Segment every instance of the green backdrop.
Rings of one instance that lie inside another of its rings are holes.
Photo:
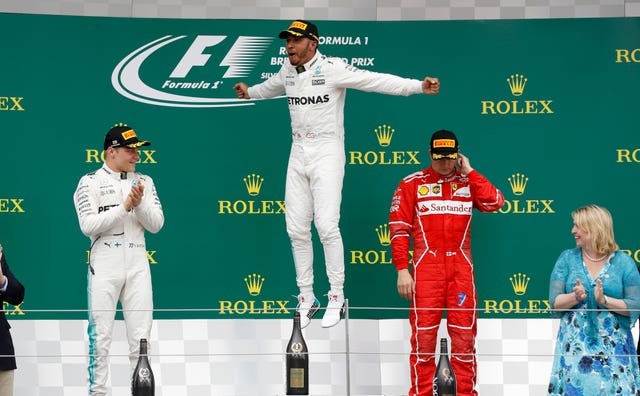
[[[288,21],[132,19],[0,14],[4,37],[0,44],[0,165],[0,240],[14,272],[28,288],[24,304],[5,307],[17,318],[85,318],[88,239],[80,232],[71,198],[80,176],[101,166],[100,155],[104,134],[116,122],[126,122],[153,145],[143,149],[138,170],[153,176],[167,217],[162,232],[147,237],[153,277],[156,318],[278,318],[291,313],[297,292],[289,243],[285,230],[283,210],[285,172],[291,138],[288,111],[284,98],[253,102],[237,102],[231,86],[240,80],[254,85],[279,69],[283,42],[275,37]],[[427,75],[441,78],[441,94],[433,96],[396,97],[349,91],[345,114],[347,162],[341,224],[345,246],[346,292],[355,318],[406,317],[407,302],[396,294],[396,277],[384,231],[391,197],[400,178],[428,166],[427,143],[431,132],[444,128],[456,131],[470,163],[503,191],[507,202],[501,213],[475,215],[472,237],[481,317],[548,317],[548,277],[560,251],[574,246],[570,211],[588,202],[604,205],[613,212],[617,240],[638,262],[640,247],[636,232],[638,221],[638,94],[640,87],[640,18],[616,19],[563,19],[506,21],[320,22],[321,51],[369,69],[421,79]],[[321,249],[316,234],[316,295],[328,291]],[[356,308],[385,307],[392,310]]]

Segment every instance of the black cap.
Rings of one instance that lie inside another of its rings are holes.
[[[142,146],[147,146],[151,144],[149,141],[143,141],[139,140],[134,130],[130,127],[124,124],[117,124],[109,130],[105,137],[104,146],[105,150],[110,147],[127,147],[136,148]]]
[[[285,39],[291,35],[299,37],[303,36],[315,41],[319,41],[319,36],[317,27],[313,23],[303,20],[296,20],[291,23],[288,29],[281,31],[278,36],[281,39]]]
[[[430,149],[432,157],[435,160],[444,158],[453,159],[457,159],[459,147],[458,139],[453,132],[446,130],[438,130],[432,136],[430,142]]]

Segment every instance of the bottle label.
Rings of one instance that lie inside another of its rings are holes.
[[[438,390],[437,384],[434,384],[433,391],[433,395],[436,396],[455,396],[455,394],[453,393],[449,393],[449,391],[442,392]]]
[[[440,377],[443,382],[448,385],[453,383],[454,379],[449,368],[443,368],[440,372]]]
[[[289,383],[290,388],[304,388],[305,386],[304,379],[305,369],[303,368],[290,368],[290,372]]]
[[[151,380],[151,375],[150,370],[146,368],[142,368],[139,372],[138,375],[139,380],[142,382],[150,382]]]
[[[290,349],[294,357],[300,356],[304,349],[302,343],[298,342],[293,342]]]

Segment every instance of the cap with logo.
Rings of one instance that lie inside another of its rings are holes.
[[[315,41],[319,41],[318,29],[313,23],[303,20],[296,20],[291,23],[288,29],[281,31],[278,36],[281,39],[285,39],[292,35],[298,37],[306,37],[310,39]]]
[[[147,146],[151,144],[149,141],[143,141],[139,140],[134,130],[130,127],[124,124],[117,124],[109,130],[105,137],[104,146],[105,150],[110,147],[127,147],[136,148],[142,146]]]
[[[438,130],[432,136],[430,142],[430,149],[432,157],[435,160],[447,158],[448,159],[457,159],[458,155],[459,145],[457,137],[453,132],[446,130]]]

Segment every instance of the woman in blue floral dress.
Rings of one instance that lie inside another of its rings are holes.
[[[576,247],[562,252],[551,274],[549,300],[553,308],[554,316],[561,318],[548,390],[549,395],[586,396],[617,395],[640,395],[640,374],[631,327],[636,321],[640,312],[640,275],[635,263],[630,256],[620,251],[614,238],[612,218],[607,209],[594,205],[588,205],[574,211],[572,232],[576,241]]]

